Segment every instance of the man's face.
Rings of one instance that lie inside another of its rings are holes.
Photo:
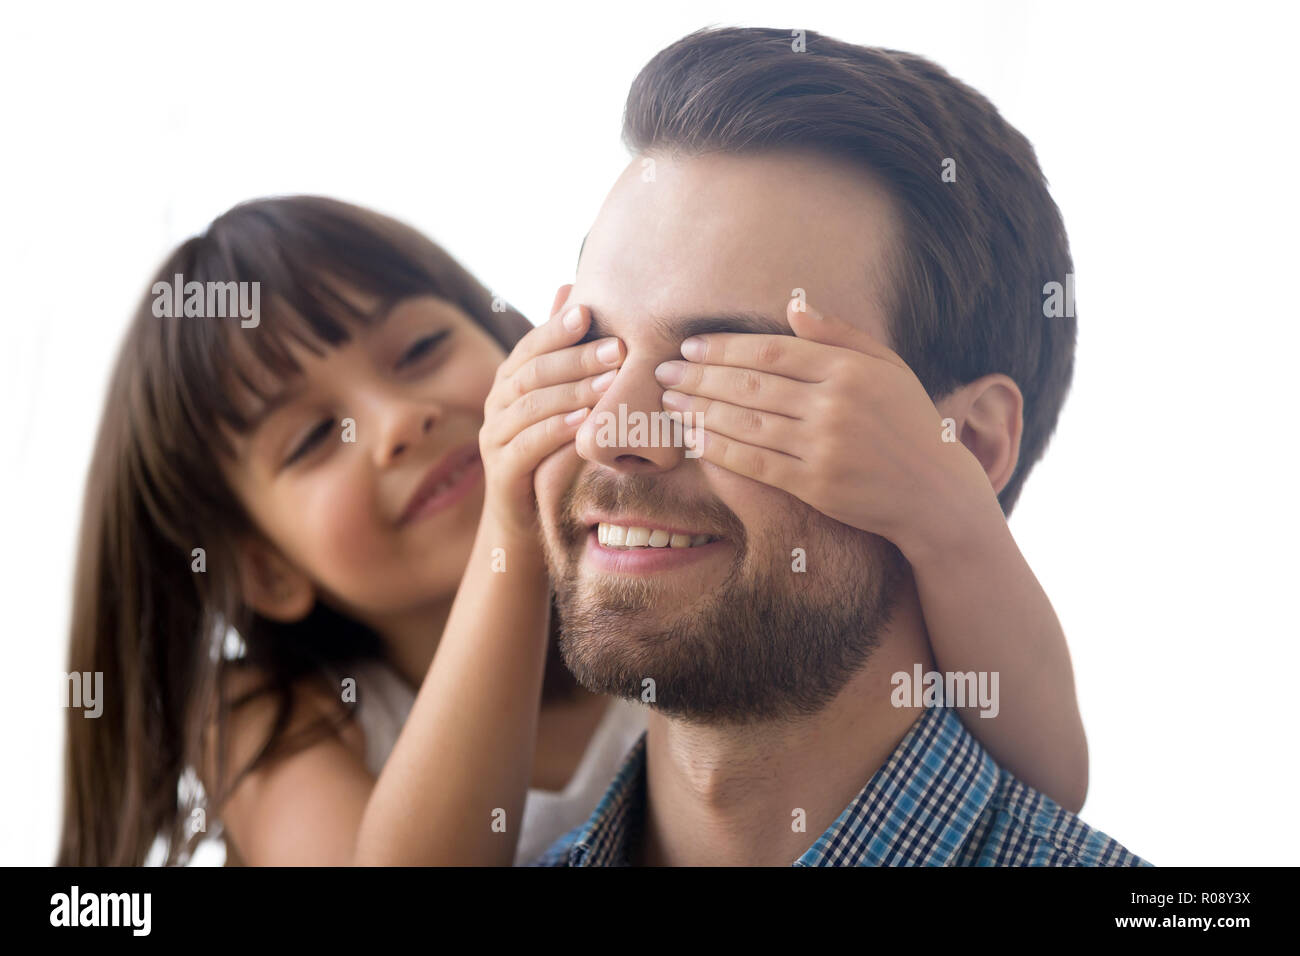
[[[783,313],[796,288],[824,314],[835,314],[889,342],[883,310],[886,254],[899,237],[888,195],[861,171],[833,160],[790,151],[756,156],[717,155],[677,160],[656,156],[652,170],[638,156],[615,184],[587,238],[570,301],[591,307],[595,335],[618,335],[626,344],[628,358],[571,445],[549,457],[536,472],[536,489],[548,560],[564,625],[560,645],[566,663],[584,686],[594,691],[642,700],[653,679],[654,705],[666,714],[702,722],[744,722],[814,713],[824,707],[863,664],[890,614],[905,567],[901,554],[884,539],[836,523],[787,493],[684,454],[682,447],[622,447],[598,440],[601,414],[649,415],[664,410],[654,370],[663,360],[680,359],[679,344],[688,334],[715,331],[791,332]],[[710,541],[695,547],[623,547],[599,542],[599,522],[631,528],[683,534]],[[806,570],[800,570],[794,549],[803,549]]]

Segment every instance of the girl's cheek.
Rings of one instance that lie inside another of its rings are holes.
[[[481,421],[485,402],[494,382],[497,365],[491,352],[477,357],[478,361],[465,363],[457,373],[440,383],[448,404],[462,408],[473,415],[475,419]]]
[[[365,472],[360,455],[342,456],[357,459],[351,462],[340,461],[319,476],[319,481],[309,494],[303,496],[304,510],[301,516],[314,554],[308,558],[322,565],[322,572],[329,577],[331,571],[353,578],[355,569],[370,566],[384,551],[384,538],[380,524],[383,517],[375,513],[375,505]]]
[[[506,353],[487,333],[475,325],[469,324],[461,331],[460,344],[449,362],[443,365],[433,379],[434,396],[449,407],[471,412],[481,420],[484,403],[493,385],[497,369],[506,358]]]

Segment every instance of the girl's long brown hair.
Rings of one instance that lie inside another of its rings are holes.
[[[298,681],[362,660],[384,657],[383,645],[371,630],[320,603],[304,621],[286,625],[262,618],[241,602],[235,563],[236,541],[257,531],[218,471],[216,452],[231,450],[222,425],[239,432],[249,426],[230,396],[232,376],[256,393],[240,365],[252,356],[278,375],[297,368],[285,344],[288,336],[317,348],[349,340],[349,322],[366,322],[322,280],[328,276],[388,302],[429,293],[459,305],[508,351],[531,326],[520,313],[495,303],[486,289],[436,244],[401,222],[365,209],[321,197],[298,196],[242,202],[174,251],[158,269],[129,326],[113,371],[86,485],[73,597],[69,673],[103,672],[103,711],[97,720],[68,707],[63,821],[58,865],[140,865],[160,833],[166,839],[168,864],[187,860],[194,834],[187,832],[196,795],[184,785],[188,772],[203,765],[205,727],[217,727],[217,755],[225,754],[223,727],[233,703],[222,701],[223,644],[231,627],[243,640],[246,660],[267,676],[278,707],[274,729],[256,757],[206,804],[212,813],[243,776],[274,755],[314,739],[283,740]],[[154,314],[154,282],[171,283],[178,273],[185,282],[260,282],[261,322],[245,329],[236,318],[160,318]],[[548,696],[564,696],[573,685],[553,652],[547,666]],[[193,570],[195,548],[205,550],[206,571]]]

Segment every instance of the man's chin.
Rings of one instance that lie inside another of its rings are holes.
[[[659,706],[661,689],[677,684],[677,662],[693,656],[692,648],[698,643],[688,628],[684,627],[680,612],[674,618],[661,611],[630,611],[622,601],[609,604],[587,605],[580,610],[561,608],[562,627],[558,647],[563,661],[578,683],[590,692]]]
[[[546,552],[560,624],[559,649],[573,676],[590,692],[645,702],[668,716],[706,724],[742,724],[807,716],[823,708],[864,664],[887,625],[905,561],[893,546],[819,517],[806,507],[784,516],[771,533],[751,541],[742,525],[718,512],[699,524],[722,532],[691,561],[673,561],[661,567],[636,562],[626,567],[594,549],[592,528],[554,521],[545,530]],[[820,572],[798,576],[777,556],[790,553],[775,541],[798,541],[821,557]]]

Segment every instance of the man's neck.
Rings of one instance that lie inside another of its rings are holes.
[[[918,708],[894,708],[891,703],[891,676],[920,662],[926,671],[934,665],[916,591],[908,577],[889,627],[865,665],[823,711],[797,722],[714,727],[683,724],[652,711],[648,717],[646,799],[643,839],[628,847],[633,865],[788,865],[801,856],[834,821],[886,761],[921,714]]]

